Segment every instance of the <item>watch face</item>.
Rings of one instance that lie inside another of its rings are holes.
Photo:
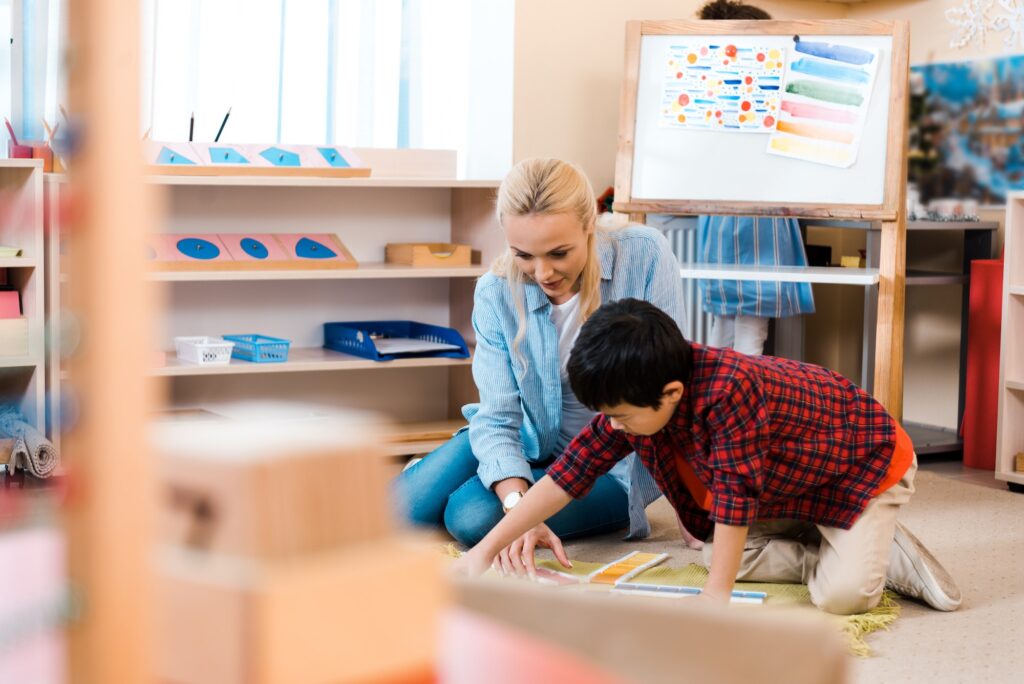
[[[503,506],[506,510],[510,509],[516,505],[523,497],[522,493],[518,491],[513,491],[506,495],[503,501]]]

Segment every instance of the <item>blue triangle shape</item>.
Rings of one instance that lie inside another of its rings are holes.
[[[275,166],[290,167],[296,167],[300,166],[300,158],[298,154],[276,147],[271,147],[260,153],[262,157]]]

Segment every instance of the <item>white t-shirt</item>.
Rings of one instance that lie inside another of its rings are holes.
[[[575,294],[569,301],[562,304],[552,304],[550,317],[556,328],[558,339],[559,366],[562,391],[561,423],[556,451],[556,455],[560,454],[574,437],[588,424],[595,414],[578,401],[571,388],[567,372],[567,365],[572,347],[579,333],[581,326],[579,319],[579,295]]]

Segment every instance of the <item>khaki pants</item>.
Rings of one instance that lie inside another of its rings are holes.
[[[914,492],[913,480],[917,469],[917,455],[899,482],[872,499],[851,528],[847,530],[797,521],[780,520],[759,522],[751,526],[737,577],[737,581],[796,583],[808,584],[812,603],[828,613],[851,614],[864,612],[878,605],[884,589],[898,512]],[[704,561],[710,566],[713,543],[704,545]]]

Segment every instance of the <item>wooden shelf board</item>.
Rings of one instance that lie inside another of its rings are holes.
[[[2,257],[0,260],[0,268],[36,268],[38,265],[38,260],[30,257]]]
[[[903,425],[914,446],[915,451],[919,456],[937,453],[943,453],[959,451],[963,449],[963,443],[954,430],[944,427],[908,422],[904,422]]]
[[[1003,481],[1024,485],[1024,473],[1012,471],[998,472],[998,470],[995,474],[996,479]]]
[[[906,271],[906,285],[942,285],[965,284],[968,280],[967,276],[963,274],[918,270]]]
[[[478,277],[487,273],[488,267],[479,265],[458,267],[432,267],[428,268],[372,262],[360,264],[357,268],[312,270],[248,270],[226,271],[154,271],[148,274],[148,280],[162,282],[255,281],[259,280],[276,281],[289,280],[396,279],[455,278],[469,278]]]
[[[325,371],[360,370],[368,369],[377,370],[400,368],[437,367],[470,365],[470,359],[461,359],[438,357],[425,357],[379,362],[321,348],[292,348],[290,352],[288,361],[281,363],[254,363],[233,359],[230,364],[221,366],[203,366],[179,361],[175,356],[173,351],[168,352],[167,365],[150,371],[150,375],[162,376],[234,375],[239,374],[274,373]]]
[[[1024,391],[1024,381],[1019,381],[1006,379],[1005,384],[1005,388],[1016,391]]]
[[[243,186],[266,187],[341,187],[364,188],[450,188],[454,189],[467,188],[496,189],[500,186],[501,180],[477,180],[446,178],[406,178],[384,177],[342,178],[317,177],[233,176],[150,175],[146,179],[150,184],[181,186]]]
[[[11,357],[0,356],[0,368],[22,368],[37,367],[43,364],[43,360],[29,356],[9,356]]]
[[[736,280],[749,281],[798,282],[857,285],[863,286],[876,284],[880,281],[877,269],[828,267],[770,266],[733,265],[690,263],[681,264],[681,276],[686,279]]]
[[[1015,286],[1011,286],[1009,289],[1009,293],[1012,295],[1019,296],[1024,295],[1024,286],[1019,285]]]

